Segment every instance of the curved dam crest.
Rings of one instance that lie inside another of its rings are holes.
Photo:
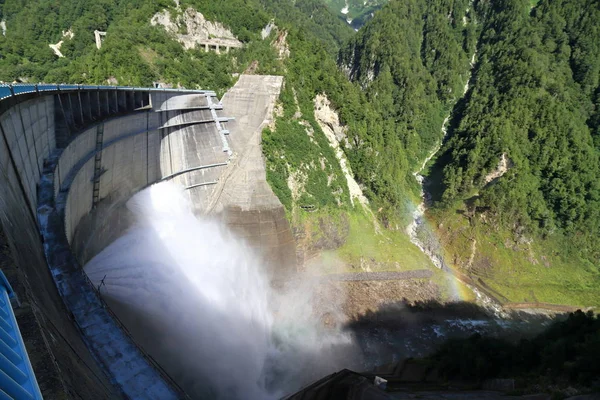
[[[32,326],[28,331],[37,347],[32,362],[35,370],[48,366],[38,378],[44,396],[60,397],[62,393],[72,393],[85,399],[130,397],[141,398],[181,398],[184,394],[155,361],[138,347],[130,335],[111,314],[80,267],[128,230],[133,220],[125,205],[131,195],[156,182],[167,180],[184,187],[195,216],[211,212],[257,249],[258,257],[267,267],[270,275],[291,273],[295,268],[294,242],[283,209],[266,182],[260,147],[260,130],[268,120],[282,83],[282,77],[243,76],[221,104],[212,92],[67,85],[0,85],[1,175],[0,215],[4,248],[3,267],[23,305],[20,317]]]

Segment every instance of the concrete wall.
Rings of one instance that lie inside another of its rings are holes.
[[[162,177],[160,163],[160,153],[166,153],[164,146],[161,147],[160,131],[152,130],[128,136],[123,132],[124,138],[109,145],[102,150],[101,163],[101,170],[105,171],[99,178],[99,201],[93,211],[93,182],[95,158],[91,157],[77,172],[70,188],[65,209],[65,231],[79,262],[82,266],[94,256],[122,234],[130,225],[131,221],[123,205],[136,192],[157,181]]]
[[[139,190],[157,181],[170,179],[184,187],[197,215],[212,214],[222,219],[236,235],[250,244],[267,264],[273,278],[281,280],[295,271],[295,244],[283,207],[268,185],[260,143],[262,130],[269,122],[282,84],[281,77],[251,77],[243,76],[238,83],[224,98],[222,111],[210,110],[210,104],[218,105],[217,100],[195,95],[171,96],[167,94],[152,95],[152,110],[104,123],[102,131],[105,139],[99,157],[88,155],[86,163],[69,162],[77,172],[70,186],[65,209],[65,224],[68,239],[80,265],[84,265],[92,258],[120,236],[135,220],[125,205],[126,201]],[[144,334],[154,322],[128,311],[126,304],[111,304],[120,318],[127,322],[153,356],[162,361],[171,360],[160,351],[160,345]],[[95,206],[92,200],[93,180],[97,159],[101,159],[102,174],[99,181],[99,200]],[[220,125],[221,117],[232,116],[237,120],[228,122],[226,127],[230,132],[224,145],[225,129]],[[74,141],[67,151],[72,154],[79,153],[79,145]],[[183,378],[182,383],[189,391],[194,386]],[[223,148],[230,148],[232,153],[226,152]],[[175,367],[174,373],[182,380]]]
[[[65,308],[46,263],[36,219],[37,197],[36,186],[44,169],[44,162],[55,149],[54,124],[54,98],[50,95],[29,100],[15,105],[0,116],[1,135],[0,146],[0,217],[2,229],[0,240],[2,247],[0,266],[9,278],[21,301],[21,306],[16,313],[31,361],[43,395],[47,398],[87,398],[91,399],[118,398],[122,395],[111,383],[88,350]]]
[[[172,180],[184,187],[197,214],[218,214],[241,237],[257,248],[276,274],[290,272],[294,268],[295,248],[283,208],[267,184],[260,145],[261,130],[270,118],[282,83],[279,77],[243,77],[225,98],[225,110],[212,93],[167,91],[98,90],[34,94],[12,101],[0,115],[0,218],[2,225],[0,240],[7,250],[0,253],[0,264],[24,301],[23,320],[28,322],[28,348],[44,394],[51,398],[117,398],[124,395],[139,398],[176,398],[177,389],[146,355],[138,351],[126,332],[110,314],[80,268],[123,233],[134,221],[124,203],[136,192],[160,180]],[[229,136],[222,120],[223,116],[235,116],[237,121],[228,123]]]
[[[75,178],[78,201],[73,204],[77,217],[89,211],[94,183],[85,177],[94,174],[95,164],[84,159],[95,151],[98,125],[91,126],[100,121],[121,127],[118,121],[109,119],[113,115],[129,115],[134,109],[149,103],[149,93],[98,91],[88,92],[29,93],[4,99],[0,104],[0,264],[19,297],[21,305],[15,312],[41,390],[45,398],[112,399],[127,396],[139,398],[174,398],[179,397],[144,358],[107,313],[80,271],[73,274],[59,273],[52,266],[72,265],[69,249],[56,244],[65,236],[64,225],[55,211],[55,203],[61,196],[61,188],[68,189],[66,183]],[[112,353],[112,359],[127,363],[127,373],[112,376],[106,362]],[[129,122],[132,129],[147,128],[138,114],[133,114]],[[69,287],[78,289],[74,303],[64,294],[70,291]],[[107,345],[99,352],[93,341]],[[138,154],[145,153],[148,146],[145,142]],[[111,131],[103,140],[107,142],[113,139]],[[60,149],[70,142],[69,152]],[[82,165],[80,177],[73,173]],[[140,145],[126,143],[127,148]],[[149,113],[141,112],[146,120]],[[49,226],[59,227],[53,232]],[[101,326],[111,327],[102,331]]]
[[[78,138],[69,145],[59,160],[56,174],[64,182],[67,176],[75,174],[70,187],[65,210],[65,227],[68,239],[80,264],[83,265],[116,239],[130,226],[132,219],[124,204],[136,192],[163,179],[170,179],[184,187],[195,209],[200,212],[205,209],[214,190],[213,183],[218,180],[230,157],[223,149],[222,139],[209,109],[188,111],[190,105],[206,106],[207,102],[205,96],[184,95],[184,101],[176,101],[163,95],[156,99],[158,108],[103,123],[104,140],[100,158],[102,175],[99,180],[99,200],[94,207],[92,200],[95,153],[95,136],[98,128],[91,129],[83,133],[88,138]],[[180,103],[185,110],[162,111],[166,102],[171,109]],[[70,172],[63,171],[70,166]],[[87,159],[83,165],[81,159]]]
[[[35,212],[36,196],[36,185],[39,180],[43,167],[44,160],[55,147],[53,109],[53,98],[49,96],[42,99],[30,100],[14,106],[0,116],[0,124],[7,143],[15,163],[16,169],[25,189],[27,200],[32,207],[32,212]]]
[[[68,235],[79,261],[83,265],[122,234],[132,222],[132,217],[123,203],[144,186],[168,177],[185,188],[197,215],[216,214],[240,237],[256,249],[268,266],[272,276],[281,279],[296,271],[295,243],[282,205],[267,183],[265,167],[261,146],[262,129],[270,122],[283,80],[280,76],[251,76],[243,75],[238,82],[223,98],[223,110],[218,112],[218,117],[226,116],[236,118],[227,124],[230,134],[226,137],[233,151],[232,158],[223,149],[223,142],[208,105],[218,103],[215,99],[207,102],[206,97],[186,94],[177,96],[171,93],[152,94],[149,127],[159,126],[159,137],[148,139],[148,155],[134,156],[144,145],[144,139],[140,136],[136,147],[127,141],[104,150],[102,156],[104,172],[100,181],[101,201],[92,213],[89,199],[82,199],[83,209],[74,207],[67,227]],[[119,124],[105,125],[105,134],[115,138],[143,128],[143,118],[119,118]],[[93,174],[88,167],[80,172],[88,177],[79,179],[76,186],[82,185],[81,193],[90,193],[89,182]],[[69,195],[68,208],[77,202]],[[191,170],[196,167],[211,165],[215,167]],[[77,187],[72,187],[71,193],[79,193]],[[156,171],[157,156],[161,171]],[[104,162],[105,158],[113,161],[114,165]],[[145,169],[150,169],[151,173],[144,174]],[[161,140],[159,146],[153,139]]]
[[[215,203],[214,209],[238,236],[243,238],[262,255],[264,261],[268,266],[274,279],[284,279],[296,271],[295,242],[283,207],[266,180],[265,162],[261,146],[262,130],[273,120],[273,112],[284,78],[277,76],[264,76],[242,75],[236,85],[226,93],[222,101],[224,108],[229,116],[236,119],[232,122],[227,122],[227,128],[231,131],[230,138],[231,146],[236,156]]]

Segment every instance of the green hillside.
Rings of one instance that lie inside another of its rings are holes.
[[[420,186],[413,175],[442,140],[443,121],[448,118],[446,139],[427,167],[426,190],[433,196],[425,218],[426,235],[449,266],[482,281],[509,302],[543,302],[598,306],[600,283],[600,136],[600,11],[596,0],[544,0],[529,3],[518,0],[393,0],[384,5],[378,2],[348,2],[348,14],[341,14],[345,1],[185,0],[178,7],[171,0],[61,0],[6,0],[0,3],[0,20],[6,21],[6,33],[0,36],[0,81],[93,83],[149,86],[156,81],[192,88],[214,89],[221,94],[234,84],[238,73],[280,74],[285,76],[276,123],[264,132],[264,149],[269,183],[286,208],[294,230],[318,233],[326,226],[351,230],[332,251],[347,265],[355,265],[367,252],[379,268],[391,268],[405,254],[403,269],[430,268],[432,264],[403,233],[420,198]],[[245,46],[222,55],[197,49],[186,50],[159,26],[150,26],[151,17],[166,8],[176,16],[188,7],[201,11],[208,20],[222,22]],[[316,96],[326,95],[344,127],[342,147],[355,177],[370,203],[370,212],[351,202],[347,181],[334,152],[314,115]],[[94,29],[108,32],[99,51],[94,41]],[[261,31],[272,19],[277,26],[268,38],[261,39]],[[355,21],[369,20],[357,33],[345,20],[347,16]],[[49,46],[62,40],[62,57],[57,57]],[[62,35],[70,29],[73,38]],[[373,243],[366,250],[361,243]]]
[[[349,23],[352,26],[356,29],[361,27],[373,17],[374,13],[390,0],[324,0],[324,1],[333,13]]]
[[[368,165],[376,165],[382,151],[400,142],[407,158],[410,172],[441,137],[442,118],[450,116],[447,139],[430,167],[427,188],[433,196],[434,208],[427,213],[430,240],[439,241],[447,263],[488,283],[511,301],[561,302],[577,305],[596,305],[600,282],[598,237],[600,233],[598,117],[600,54],[596,38],[600,28],[600,14],[596,3],[588,1],[586,7],[575,1],[541,1],[536,5],[510,0],[491,3],[485,2],[407,1],[391,2],[342,49],[341,67],[364,88],[372,104],[395,126],[396,134],[387,136],[380,150],[364,149],[372,157]],[[368,177],[355,168],[361,180],[373,187],[385,187],[387,166]],[[470,55],[477,49],[469,90],[463,98],[460,90],[466,79]],[[407,173],[398,170],[395,187],[402,185]],[[396,198],[384,196],[385,200],[394,202],[394,211],[401,207]]]

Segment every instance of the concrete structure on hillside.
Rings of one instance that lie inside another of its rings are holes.
[[[95,30],[94,33],[95,37],[95,41],[97,49],[101,49],[102,43],[104,39],[106,36],[106,32]]]
[[[122,234],[133,220],[124,203],[136,192],[158,181],[171,180],[184,186],[197,214],[217,213],[232,229],[253,245],[269,264],[274,277],[290,273],[295,268],[295,247],[283,208],[266,182],[260,143],[260,131],[269,120],[282,83],[279,77],[243,77],[220,103],[214,92],[69,85],[0,85],[0,245],[0,265],[22,303],[17,315],[29,353],[43,395],[48,398],[184,398],[185,394],[136,342],[104,303],[82,270],[84,264]]]
[[[265,165],[260,144],[263,130],[272,121],[274,109],[284,78],[277,76],[242,75],[234,87],[225,94],[222,101],[224,108],[233,120],[226,124],[232,133],[229,138],[234,155],[223,180],[216,189],[217,194],[208,211],[222,215],[229,227],[259,251],[272,274],[273,278],[283,279],[295,272],[296,264],[294,239],[282,205],[267,182]]]
[[[231,48],[242,48],[243,44],[225,40],[215,39],[210,40],[202,42],[198,44],[204,48],[205,52],[214,51],[219,54],[223,51],[228,54]]]

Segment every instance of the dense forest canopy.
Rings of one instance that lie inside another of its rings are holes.
[[[452,110],[448,138],[437,166],[443,169],[440,208],[448,207],[458,199],[472,199],[477,210],[490,210],[503,226],[532,233],[550,234],[559,230],[578,238],[588,256],[598,260],[598,247],[595,242],[600,232],[598,118],[600,62],[600,3],[595,1],[543,0],[533,7],[530,3],[516,0],[489,1],[391,1],[340,52],[340,66],[364,88],[370,101],[395,131],[380,142],[369,145],[371,153],[378,154],[385,150],[401,148],[408,159],[409,171],[397,164],[395,177],[405,177],[440,139],[441,120]],[[355,171],[361,181],[374,187],[387,176],[384,168],[368,176],[360,166]],[[462,90],[468,76],[469,62],[476,51],[471,88],[461,102]],[[489,183],[488,176],[497,168],[502,157],[507,158],[508,172]]]
[[[505,0],[481,6],[484,20],[479,46],[477,67],[472,88],[458,117],[459,121],[445,147],[443,201],[477,195],[476,207],[493,209],[494,215],[506,225],[521,226],[548,234],[558,229],[591,238],[584,249],[598,258],[598,247],[594,240],[600,233],[600,174],[597,109],[600,69],[600,44],[597,39],[600,27],[600,3],[592,1],[542,1],[533,10],[525,2]],[[490,184],[485,177],[496,168],[503,153],[510,161],[511,167],[505,175]]]
[[[350,155],[358,179],[370,188],[376,196],[393,205],[392,209],[398,209],[407,197],[407,193],[415,193],[415,182],[411,174],[440,140],[442,123],[455,101],[460,98],[469,74],[469,62],[475,50],[475,36],[477,31],[473,24],[463,23],[463,18],[472,19],[468,1],[440,1],[410,0],[406,1],[392,1],[379,12],[340,52],[340,65],[351,80],[358,82],[365,92],[369,102],[377,112],[381,133],[367,125],[357,126],[350,134],[350,140],[356,144]],[[352,121],[353,115],[342,114],[345,120]],[[396,162],[388,163],[385,157],[396,157]]]
[[[357,32],[331,8],[338,9],[341,1],[303,0],[292,1],[270,0],[181,0],[181,10],[192,6],[209,20],[222,22],[245,46],[222,55],[183,47],[161,28],[149,24],[152,15],[164,9],[178,12],[172,0],[5,0],[0,3],[0,19],[6,23],[6,32],[0,38],[0,81],[95,83],[148,86],[158,81],[190,88],[202,87],[223,93],[243,71],[286,76],[280,100],[282,111],[273,129],[265,130],[263,143],[269,183],[289,211],[298,206],[351,209],[347,185],[335,155],[314,116],[314,98],[325,93],[345,126],[346,137],[341,143],[355,176],[384,226],[401,229],[409,222],[420,188],[413,175],[442,140],[444,125],[448,133],[430,171],[435,212],[452,214],[460,202],[485,215],[501,230],[535,238],[560,237],[593,265],[600,265],[600,180],[600,2],[596,0],[542,0],[533,3],[520,0],[390,0]],[[289,181],[304,179],[303,192],[294,198]],[[278,27],[265,41],[260,31],[273,19]],[[96,49],[93,30],[108,32],[101,49]],[[48,45],[62,41],[63,59],[56,56]],[[275,45],[279,41],[290,53],[282,57]],[[383,1],[367,4],[379,9]],[[73,38],[62,35],[70,28]]]

